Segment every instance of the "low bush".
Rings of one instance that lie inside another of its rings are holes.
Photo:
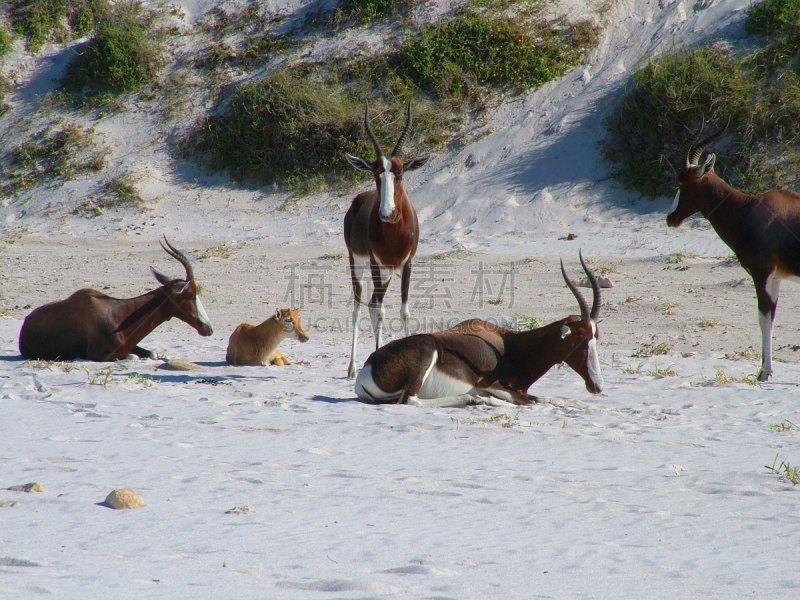
[[[769,0],[750,9],[745,29],[764,36],[756,48],[736,51],[721,42],[714,42],[692,49],[679,49],[650,62],[638,71],[605,124],[608,135],[601,148],[604,155],[615,167],[614,177],[627,187],[648,196],[669,195],[674,192],[677,171],[685,159],[684,148],[704,116],[709,128],[722,126],[730,120],[728,134],[717,146],[716,171],[733,185],[748,193],[759,193],[775,187],[795,186],[800,183],[798,140],[800,133],[800,79],[797,68],[800,57],[800,43],[791,40],[797,29],[800,0]]]
[[[10,29],[0,20],[0,58],[1,58],[10,53],[13,47],[13,35]]]
[[[101,13],[95,22],[95,34],[82,51],[77,54],[67,67],[61,82],[62,89],[71,94],[80,94],[87,91],[91,94],[119,94],[137,90],[154,79],[162,63],[162,48],[154,31],[154,23],[158,16],[155,12],[148,10],[137,0],[129,0],[117,4],[108,10]]]
[[[576,63],[597,40],[598,28],[586,22],[571,24],[562,18],[549,22],[542,18],[515,18],[489,11],[482,13],[464,8],[450,21],[423,26],[418,32],[411,32],[405,44],[380,55],[364,58],[342,57],[323,65],[301,64],[254,82],[238,84],[230,95],[220,100],[217,116],[199,120],[185,150],[206,163],[214,171],[227,171],[236,179],[254,179],[264,183],[277,182],[291,187],[312,188],[344,176],[348,182],[357,175],[344,159],[345,152],[371,158],[373,151],[363,132],[363,97],[374,98],[372,127],[382,143],[392,144],[404,124],[403,107],[410,99],[413,104],[414,131],[425,133],[411,139],[406,152],[411,156],[416,142],[427,151],[458,136],[466,111],[482,108],[484,99],[501,91],[521,92],[560,76]]]
[[[67,41],[72,37],[82,37],[92,30],[93,20],[109,8],[108,0],[11,0],[14,27],[19,33],[28,38],[28,51],[34,54],[59,31],[60,41]]]

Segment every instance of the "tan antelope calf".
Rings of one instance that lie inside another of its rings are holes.
[[[275,314],[257,326],[245,323],[240,324],[230,336],[226,357],[227,364],[258,366],[271,364],[282,366],[290,364],[289,360],[278,348],[282,341],[294,334],[300,342],[307,342],[309,337],[303,328],[298,311],[294,309],[277,309]]]

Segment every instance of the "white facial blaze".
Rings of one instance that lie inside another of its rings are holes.
[[[600,392],[605,384],[601,372],[601,368],[596,345],[596,325],[592,319],[592,338],[589,342],[588,346],[587,367],[588,373],[598,392]]]
[[[678,189],[677,194],[676,192],[675,198],[669,210],[670,213],[673,213],[677,208],[679,203],[680,197],[680,189]]]
[[[379,211],[382,218],[386,219],[390,219],[395,209],[394,194],[394,185],[395,175],[391,171],[391,162],[386,158],[382,156],[384,171],[380,176],[381,198]]]
[[[205,310],[199,297],[197,297],[196,302],[197,312],[200,322],[206,325],[210,328],[212,327],[208,316]]]

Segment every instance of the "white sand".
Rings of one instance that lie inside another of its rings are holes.
[[[671,231],[663,224],[668,200],[639,200],[612,183],[593,143],[603,136],[602,120],[621,86],[646,56],[725,30],[739,34],[745,1],[698,3],[619,0],[597,51],[564,79],[499,107],[489,115],[490,134],[459,152],[441,155],[406,181],[422,219],[422,240],[412,288],[412,316],[428,327],[468,317],[526,315],[551,321],[578,310],[557,269],[560,255],[576,278],[578,247],[617,283],[604,293],[601,353],[607,387],[601,396],[589,396],[575,372],[556,367],[530,389],[547,401],[515,411],[481,408],[432,410],[359,404],[345,375],[349,352],[350,292],[340,222],[352,195],[308,197],[289,211],[276,210],[287,196],[229,185],[169,159],[164,128],[147,108],[133,108],[97,123],[112,151],[109,169],[136,171],[150,210],[83,219],[69,213],[97,182],[79,181],[0,203],[0,312],[0,395],[0,598],[253,598],[797,598],[799,585],[797,505],[799,488],[763,468],[775,460],[800,461],[800,430],[771,428],[785,420],[799,425],[797,339],[800,299],[796,286],[784,284],[775,328],[775,378],[765,386],[740,383],[757,372],[758,360],[735,355],[760,345],[752,283],[700,218]],[[183,270],[156,245],[161,233],[190,252],[216,334],[203,339],[181,322],[168,322],[145,340],[143,347],[203,366],[200,371],[176,372],[153,360],[47,365],[22,362],[15,344],[27,309],[90,286],[124,298],[156,287],[147,266],[178,275]],[[223,360],[229,334],[240,321],[257,322],[290,302],[292,291],[312,341],[280,346],[294,364],[288,367],[228,367]],[[13,96],[14,114],[0,120],[4,143],[14,143],[13,119],[49,84],[43,75],[64,52],[53,47],[37,58],[15,54],[24,87]],[[97,504],[115,487],[134,488],[147,503],[140,511],[112,511]],[[199,259],[199,251],[224,243],[234,247],[229,258]],[[43,483],[44,494],[1,491],[29,480]],[[645,344],[672,345],[666,356],[638,357]],[[482,301],[473,295],[481,261],[489,284]],[[194,19],[213,3],[187,0],[180,3]],[[399,282],[391,283],[388,316],[397,316]],[[700,255],[677,265],[663,259],[678,250]],[[515,290],[499,291],[513,261]],[[365,360],[373,341],[364,331],[358,361]],[[254,513],[224,514],[233,507],[247,505]],[[476,254],[435,255],[463,247]]]

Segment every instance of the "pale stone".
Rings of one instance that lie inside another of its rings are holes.
[[[113,490],[105,499],[104,504],[114,509],[122,510],[125,509],[133,509],[140,508],[145,505],[143,501],[133,490],[121,488]]]
[[[5,506],[13,507],[19,505],[19,501],[8,500],[4,500],[6,501],[0,501],[0,507],[7,507]]]
[[[597,282],[600,288],[610,288],[614,287],[614,283],[611,279],[607,277],[600,276],[596,278]],[[577,285],[581,287],[591,287],[591,283],[586,276],[579,281]]]
[[[178,359],[172,359],[165,362],[160,368],[169,370],[184,371],[197,370],[201,370],[203,367],[195,363],[186,360]]]
[[[6,488],[11,491],[16,491],[20,492],[33,493],[44,492],[45,490],[44,486],[40,483],[36,482],[26,484],[13,486]]]

